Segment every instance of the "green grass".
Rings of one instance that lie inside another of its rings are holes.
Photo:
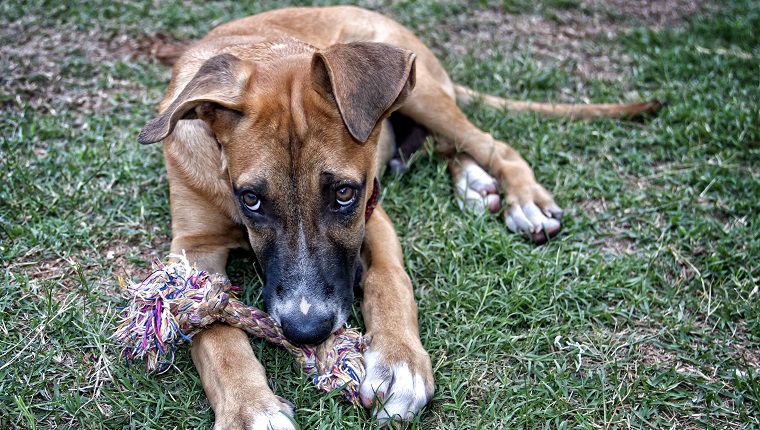
[[[422,341],[432,357],[437,395],[409,428],[757,428],[760,424],[760,309],[756,287],[760,276],[760,34],[760,5],[751,1],[729,1],[662,29],[649,29],[644,22],[581,1],[483,1],[399,2],[378,8],[414,29],[438,53],[455,81],[496,94],[529,99],[612,101],[646,98],[668,99],[667,109],[643,122],[565,122],[528,115],[510,116],[474,105],[463,108],[480,127],[513,144],[535,168],[537,176],[566,210],[562,235],[539,248],[508,232],[500,218],[464,214],[457,209],[444,161],[428,154],[415,157],[412,170],[400,177],[385,176],[382,203],[395,222],[405,250],[406,267],[417,289]],[[121,2],[89,1],[75,7],[69,2],[39,1],[0,4],[0,223],[0,428],[210,428],[213,416],[187,351],[180,353],[172,370],[156,377],[118,360],[119,349],[109,340],[122,299],[115,278],[145,276],[152,258],[166,255],[169,239],[168,189],[160,146],[138,146],[136,133],[153,114],[167,84],[170,71],[147,60],[102,52],[123,37],[132,41],[159,30],[178,40],[199,37],[222,21],[286,4],[273,1],[254,3]],[[493,38],[472,43],[458,29],[491,28],[475,19],[474,7],[484,14],[528,14],[552,22],[570,10],[627,23],[632,29],[612,40],[593,38],[581,41],[584,49],[628,58],[609,80],[587,79],[576,73],[577,60],[548,58],[521,43],[527,40]],[[276,393],[294,402],[299,428],[372,428],[370,414],[314,391],[285,352],[252,340]],[[260,303],[251,257],[240,253],[230,264],[234,282],[248,286],[246,301]],[[446,51],[451,43],[464,45],[462,57]]]

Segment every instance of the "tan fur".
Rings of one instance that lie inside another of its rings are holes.
[[[389,365],[403,364],[423,380],[426,401],[433,395],[432,362],[420,343],[412,284],[404,269],[402,251],[391,221],[379,205],[366,223],[360,216],[350,225],[319,230],[319,220],[300,214],[318,211],[319,172],[331,171],[350,181],[369,181],[361,208],[367,203],[380,158],[386,159],[393,133],[380,124],[396,108],[437,135],[441,153],[463,152],[463,160],[476,163],[494,175],[507,194],[507,204],[513,208],[532,201],[543,209],[556,207],[550,194],[536,181],[531,169],[515,150],[469,123],[454,100],[485,96],[453,84],[435,57],[411,32],[388,18],[356,7],[345,6],[321,9],[311,8],[278,10],[222,24],[178,58],[167,93],[159,108],[160,115],[141,131],[141,143],[163,140],[170,191],[174,253],[184,252],[204,270],[223,273],[230,248],[251,248],[259,255],[272,234],[250,226],[232,192],[233,186],[267,182],[278,214],[287,222],[296,214],[307,221],[299,227],[310,241],[321,234],[359,249],[365,267],[362,310],[372,350],[378,352]],[[216,428],[241,428],[274,411],[293,412],[273,394],[243,332],[220,324],[197,336],[190,351],[216,416]],[[382,42],[401,49],[373,45],[370,50],[384,51],[377,55],[342,44],[356,41]],[[360,59],[389,59],[392,63],[354,65],[357,51]],[[518,110],[526,107],[487,97],[486,103]],[[365,74],[375,74],[374,90],[360,82]],[[555,109],[547,113],[574,115],[579,109]],[[633,113],[629,108],[611,108],[611,112]],[[366,104],[366,96],[378,103]]]

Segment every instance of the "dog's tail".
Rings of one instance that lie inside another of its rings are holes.
[[[511,100],[481,93],[460,85],[455,85],[457,101],[468,103],[477,100],[482,100],[486,105],[515,112],[535,112],[546,115],[576,120],[587,120],[595,118],[609,118],[613,119],[628,118],[628,119],[653,114],[659,110],[663,105],[660,101],[654,100],[645,102],[625,104],[559,104]]]

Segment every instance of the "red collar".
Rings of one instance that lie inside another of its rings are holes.
[[[380,189],[380,183],[376,177],[374,180],[372,193],[369,198],[365,210],[365,224],[369,219],[378,202],[379,191]]]

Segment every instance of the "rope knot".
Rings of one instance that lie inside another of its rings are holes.
[[[294,345],[285,338],[281,328],[273,318],[257,308],[247,307],[239,301],[229,280],[221,274],[210,274],[191,265],[184,255],[169,255],[177,261],[164,264],[156,261],[154,271],[138,284],[120,282],[127,293],[129,300],[122,312],[120,323],[113,336],[124,346],[121,356],[129,360],[143,360],[149,371],[164,372],[170,367],[177,347],[184,343],[189,343],[194,335],[204,328],[218,321],[240,328],[252,335],[266,340],[286,349],[297,358],[303,370],[319,389],[327,392],[341,388],[344,399],[355,404],[359,404],[359,388],[365,376],[363,356],[366,346],[362,335],[358,330],[351,328],[339,329],[320,345]]]

